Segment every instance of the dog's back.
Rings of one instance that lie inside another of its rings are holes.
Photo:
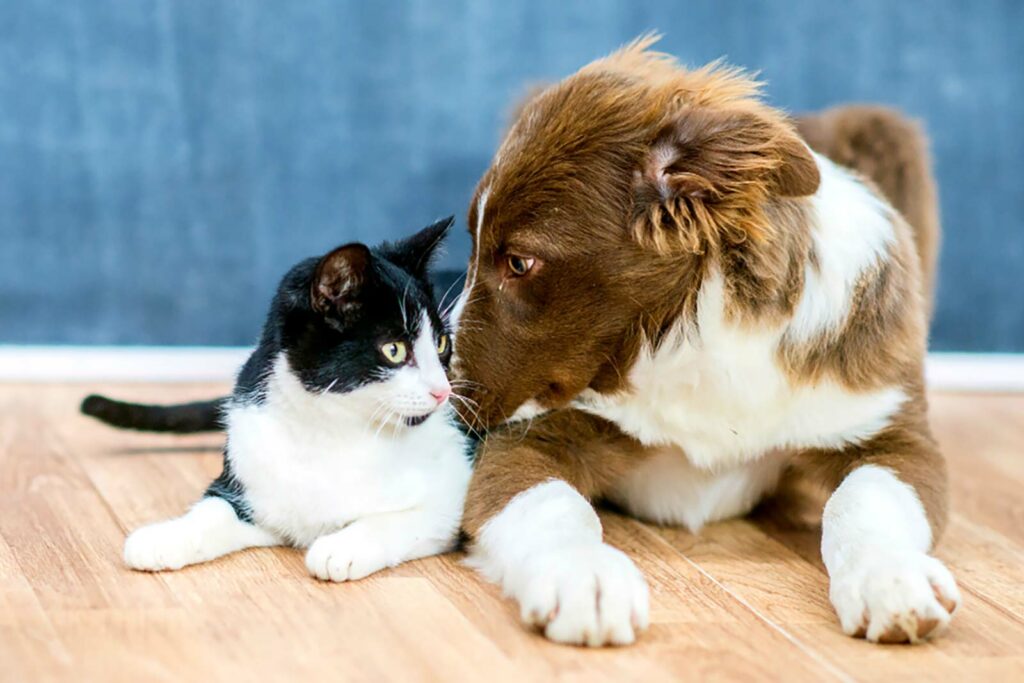
[[[934,292],[936,263],[940,244],[940,227],[938,201],[927,139],[919,124],[895,110],[875,105],[846,105],[799,117],[796,122],[798,130],[812,148],[837,163],[855,170],[872,181],[913,228],[917,248],[921,261],[924,291],[930,312]]]

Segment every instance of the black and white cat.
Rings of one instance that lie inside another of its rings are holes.
[[[448,399],[452,391],[446,373],[453,341],[434,301],[426,270],[431,257],[452,224],[451,217],[430,226],[402,242],[373,249],[354,243],[297,264],[283,279],[272,304],[260,342],[240,372],[233,394],[222,407],[228,435],[222,474],[208,488],[203,498],[182,516],[140,528],[127,537],[123,555],[128,566],[142,570],[177,569],[250,547],[284,545],[307,548],[306,565],[321,580],[352,581],[397,563],[450,550],[456,541],[471,468],[468,442],[456,424]],[[104,419],[95,409],[106,399],[92,397],[93,414]]]

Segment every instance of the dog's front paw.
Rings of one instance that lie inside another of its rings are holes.
[[[630,644],[649,623],[649,601],[646,581],[632,561],[620,551],[604,543],[586,543],[537,552],[516,573],[515,585],[506,586],[519,602],[523,620],[529,624],[542,628],[547,638],[560,643],[594,646]]]
[[[391,565],[378,543],[367,534],[359,533],[356,528],[350,527],[343,530],[317,539],[309,548],[306,555],[306,565],[311,574],[322,580],[340,582],[360,579]]]
[[[923,553],[864,547],[852,556],[832,577],[830,589],[831,600],[838,614],[844,632],[854,637],[866,637],[869,641],[883,643],[917,643],[944,630],[961,601],[959,590],[950,572],[940,561]]]

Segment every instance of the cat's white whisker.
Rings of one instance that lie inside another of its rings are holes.
[[[450,383],[453,388],[457,387],[461,388],[462,387],[472,388],[474,387],[479,388],[483,388],[483,384],[473,381],[460,378],[450,380]]]
[[[390,422],[391,422],[394,416],[394,413],[386,404],[381,404],[384,409],[382,418],[379,426],[374,434],[373,441],[376,442],[383,428]]]
[[[463,404],[470,413],[472,423],[468,422],[464,422],[466,428],[470,431],[478,438],[482,438],[481,434],[476,430],[475,425],[480,423],[479,414],[479,410],[465,401],[469,400],[462,396],[453,393],[451,398],[464,402]]]
[[[449,398],[453,400],[457,400],[461,402],[465,405],[472,407],[479,407],[479,404],[475,401],[453,391]]]
[[[438,307],[441,312],[441,317],[444,318],[456,301],[457,297],[446,305],[447,298],[455,286],[459,284],[460,280],[464,282],[466,277],[463,275],[452,282],[441,297],[439,302]]]
[[[406,283],[399,301],[401,314],[403,320],[404,328],[407,333],[410,331],[410,324],[407,313],[407,306],[406,306],[409,288],[412,282],[412,279],[408,279]]]
[[[461,401],[479,408],[479,403],[473,399],[470,398],[456,392],[451,393],[451,397],[459,399]]]
[[[463,309],[482,300],[483,296],[482,294],[472,298],[468,299],[463,306]],[[458,303],[458,297],[449,304],[448,308],[444,309],[445,314],[449,313],[454,306]]]
[[[389,409],[387,405],[384,402],[378,401],[376,406],[367,421],[368,424],[372,426],[376,422],[382,419],[386,420],[386,414]]]

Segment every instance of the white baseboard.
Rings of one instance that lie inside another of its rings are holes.
[[[53,382],[179,382],[231,381],[252,350],[247,347],[123,346],[0,346],[0,381]]]
[[[929,354],[926,363],[926,380],[930,389],[941,391],[977,392],[1024,392],[1024,354],[968,353],[934,352]]]
[[[180,382],[231,381],[251,350],[246,347],[209,347],[21,346],[0,346],[0,381],[45,382]],[[1024,392],[1024,354],[931,353],[927,359],[926,374],[930,389],[941,391],[983,392]]]

